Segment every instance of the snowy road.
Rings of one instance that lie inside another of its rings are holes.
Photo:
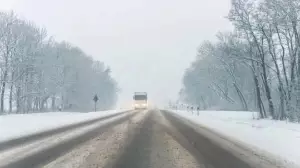
[[[33,144],[25,149],[20,149],[14,154],[9,152],[1,158],[0,152],[0,167],[21,168],[43,167],[48,168],[140,168],[180,168],[184,167],[195,168],[266,168],[276,167],[272,163],[268,163],[261,158],[250,153],[233,144],[204,128],[197,127],[188,121],[177,117],[171,113],[157,110],[152,110],[148,111],[143,111],[127,113],[121,116],[96,123],[87,127],[76,130],[78,135],[74,136],[74,132],[68,134],[56,135],[37,144]],[[29,151],[38,147],[42,149],[31,152]],[[54,143],[50,146],[44,147],[42,146],[50,143]],[[17,156],[23,154],[24,156]]]

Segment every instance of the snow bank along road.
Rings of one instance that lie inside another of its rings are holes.
[[[186,120],[166,111],[154,110],[148,111],[137,111],[125,113],[120,115],[79,128],[75,130],[57,134],[26,145],[0,151],[0,167],[11,168],[32,168],[36,167],[53,168],[63,168],[67,167],[78,168],[143,168],[183,168],[181,167],[197,168],[273,168],[278,166],[246,151],[217,135]]]
[[[55,129],[76,124],[85,121],[96,119],[103,117],[109,116],[113,114],[117,114],[126,111],[126,109],[120,109],[118,110],[101,111],[93,112],[86,112],[82,113],[74,112],[50,112],[42,113],[20,114],[4,115],[0,115],[0,142],[16,139],[20,137],[24,138],[25,136],[29,136],[33,134],[44,132]]]
[[[277,121],[269,119],[256,119],[259,114],[255,112],[231,111],[203,111],[195,112],[178,110],[176,111],[172,111],[176,116],[182,117],[198,125],[198,127],[204,127],[211,132],[214,132],[225,139],[235,143],[235,146],[245,146],[249,148],[247,150],[266,159],[270,159],[269,162],[276,162],[278,166],[291,168],[294,167],[300,167],[300,150],[295,150],[295,147],[300,145],[300,124],[283,121]]]
[[[70,124],[65,122],[66,123],[62,123],[58,126],[55,125],[55,127],[51,129],[51,125],[42,129],[41,130],[36,132],[32,129],[31,128],[29,132],[24,131],[21,136],[17,136],[13,134],[9,134],[4,138],[5,132],[2,138],[2,139],[8,139],[0,141],[0,151],[20,145],[36,140],[38,140],[59,133],[72,130],[72,129],[76,129],[81,127],[95,123],[100,121],[114,117],[126,112],[126,111],[123,112],[121,112],[103,115],[99,117],[95,116],[94,115],[94,119],[88,119],[90,118],[82,119],[81,123],[80,120],[76,122]],[[22,131],[23,127],[19,127],[18,133]],[[39,127],[39,125],[35,125],[35,127]],[[52,120],[51,122],[56,123],[54,122],[57,122]],[[6,128],[0,127],[4,130]],[[15,133],[17,131],[11,131]],[[37,120],[40,118],[36,118]],[[12,122],[13,124],[16,122]],[[68,120],[72,120],[72,117],[71,119]]]

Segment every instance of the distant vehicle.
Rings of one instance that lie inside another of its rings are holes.
[[[145,92],[135,92],[133,97],[134,103],[133,102],[134,109],[146,109],[148,108],[147,93]]]

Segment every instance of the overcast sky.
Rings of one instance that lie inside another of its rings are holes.
[[[0,0],[0,10],[13,10],[22,18],[34,21],[37,24],[46,28],[49,34],[60,40],[65,40],[83,49],[86,53],[91,55],[96,59],[105,62],[105,64],[111,67],[113,76],[117,81],[122,90],[119,97],[120,104],[131,103],[133,91],[148,91],[150,101],[156,104],[160,104],[167,103],[169,99],[175,100],[181,87],[181,81],[184,71],[194,59],[196,54],[196,50],[200,43],[205,40],[214,40],[216,32],[230,30],[231,26],[227,19],[225,19],[230,7],[230,0]]]

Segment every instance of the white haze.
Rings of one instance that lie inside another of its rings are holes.
[[[54,36],[58,40],[65,40],[80,47],[87,53],[93,55],[95,59],[100,60],[111,67],[114,77],[117,81],[121,89],[119,101],[122,105],[130,103],[132,97],[132,93],[136,91],[147,91],[152,102],[160,105],[177,98],[178,92],[181,87],[181,82],[184,71],[195,57],[196,53],[196,49],[203,40],[214,40],[216,32],[231,29],[230,23],[225,19],[230,7],[230,0],[163,0],[109,0],[111,1],[102,0],[0,0],[0,10],[13,10],[21,17],[32,21],[48,30],[49,34]]]

